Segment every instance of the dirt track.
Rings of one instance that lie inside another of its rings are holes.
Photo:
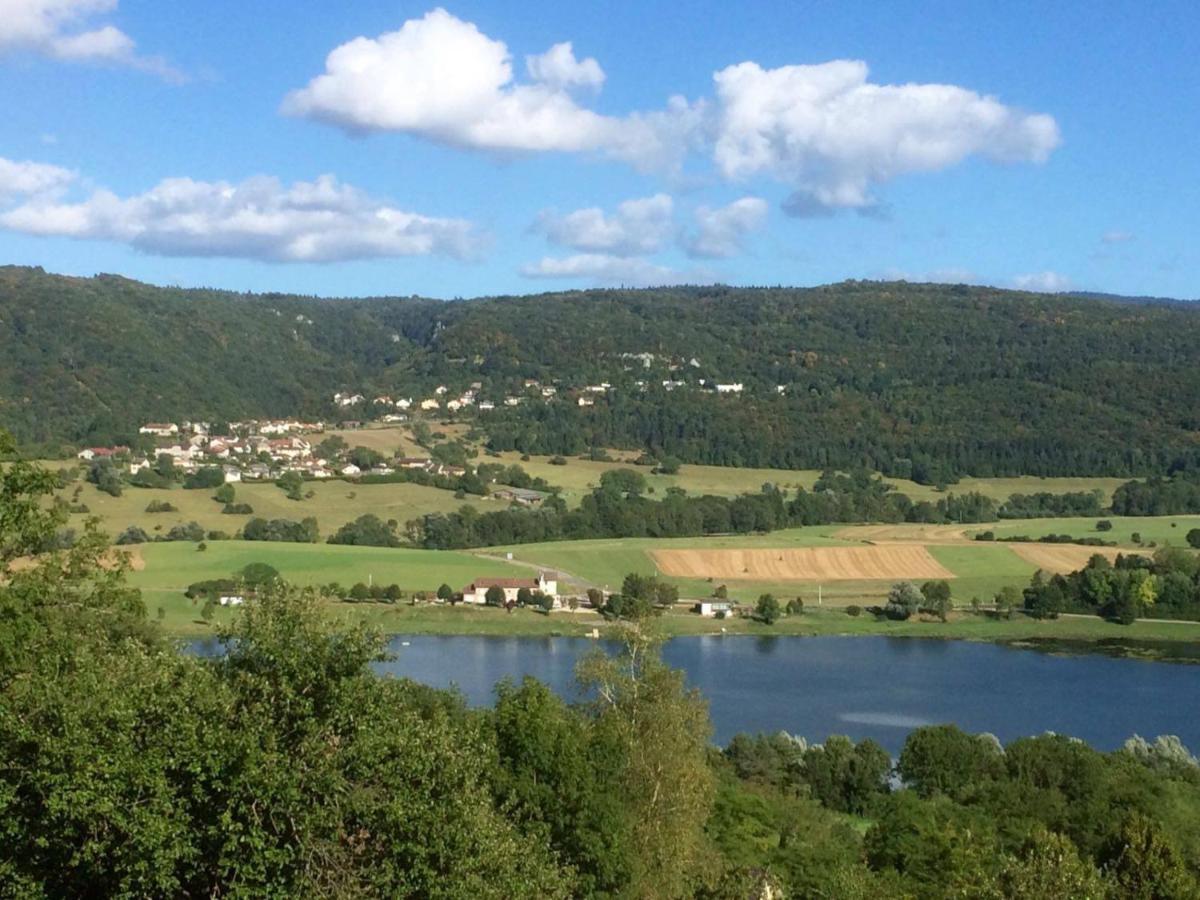
[[[655,550],[650,553],[662,574],[679,577],[735,580],[790,581],[879,580],[908,579],[948,579],[956,577],[932,557],[924,547],[914,544],[892,544],[879,546],[784,549],[710,550]]]
[[[1084,568],[1091,557],[1096,554],[1101,554],[1111,561],[1121,552],[1118,548],[1060,544],[1036,543],[1009,543],[1008,545],[1019,557],[1049,573],[1056,574],[1073,572]]]

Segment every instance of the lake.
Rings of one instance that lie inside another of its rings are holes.
[[[1065,656],[996,644],[886,637],[785,637],[705,636],[673,638],[664,648],[665,661],[686,671],[688,680],[709,699],[717,743],[725,744],[734,733],[784,730],[819,742],[832,733],[875,739],[895,755],[911,729],[925,724],[953,723],[970,732],[992,732],[1005,743],[1018,737],[1052,731],[1078,736],[1099,749],[1114,749],[1135,732],[1149,738],[1162,734],[1177,734],[1195,753],[1200,747],[1200,666],[1085,655]],[[568,698],[577,699],[573,674],[576,661],[597,645],[588,639],[430,636],[396,636],[389,645],[397,659],[380,665],[380,671],[442,687],[457,686],[472,705],[491,703],[493,684],[505,677],[535,676]]]

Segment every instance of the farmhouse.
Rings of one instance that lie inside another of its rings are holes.
[[[504,487],[491,492],[490,496],[499,500],[504,500],[524,506],[533,506],[538,505],[544,501],[548,495],[540,491],[511,487]]]
[[[736,604],[731,601],[713,600],[706,600],[695,603],[693,611],[704,617],[714,617],[720,614],[728,614],[732,612]]]
[[[505,602],[516,602],[518,592],[523,588],[553,597],[557,607],[557,573],[544,571],[539,571],[536,578],[478,578],[462,590],[463,602],[483,605],[486,601],[486,593],[490,587],[500,587],[504,592]]]

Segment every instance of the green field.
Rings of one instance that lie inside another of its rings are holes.
[[[603,472],[617,468],[635,468],[645,475],[648,485],[659,495],[672,486],[683,488],[690,494],[728,496],[757,492],[768,482],[790,491],[803,487],[810,490],[820,475],[820,471],[683,465],[677,475],[652,475],[649,468],[633,466],[638,454],[625,451],[610,451],[615,462],[598,462],[568,457],[566,465],[552,465],[548,456],[533,456],[523,461],[520,454],[513,452],[500,454],[501,461],[522,466],[530,475],[543,478],[549,483],[564,489],[564,498],[572,505],[597,486]],[[1029,476],[1006,478],[965,478],[942,493],[933,487],[901,479],[887,479],[898,491],[916,500],[936,500],[948,493],[979,492],[997,501],[1003,501],[1016,492],[1026,494],[1041,492],[1060,493],[1099,490],[1103,493],[1102,505],[1107,505],[1115,488],[1129,479],[1122,478],[1045,478]]]
[[[337,582],[347,587],[359,581],[399,585],[407,591],[434,591],[444,582],[459,590],[477,576],[521,577],[530,570],[498,560],[475,557],[466,553],[345,546],[232,541],[208,542],[206,551],[198,551],[196,544],[179,542],[141,545],[134,549],[135,570],[130,573],[130,584],[141,589],[152,612],[161,604],[190,604],[182,595],[188,584],[201,580],[229,577],[252,561],[273,565],[285,580],[302,586]]]
[[[306,483],[305,490],[313,490],[314,497],[298,501],[289,500],[283,491],[272,483],[235,483],[236,502],[251,504],[254,516],[298,520],[308,516],[316,516],[322,537],[330,535],[342,525],[366,513],[372,513],[385,520],[396,519],[400,524],[429,513],[450,512],[468,504],[485,511],[500,508],[496,502],[480,498],[456,499],[451,491],[409,483],[360,485],[340,480]],[[72,524],[79,526],[89,515],[100,517],[102,529],[114,537],[131,524],[139,525],[152,535],[167,532],[174,525],[196,520],[206,531],[218,530],[233,534],[249,520],[250,515],[226,515],[221,512],[222,505],[212,499],[213,490],[147,489],[126,486],[120,498],[99,491],[90,483],[78,482],[58,493],[71,503],[82,502],[91,512],[72,516]],[[180,510],[172,513],[148,513],[144,511],[151,501],[168,501]],[[76,485],[81,488],[78,500],[73,499]]]
[[[1074,537],[1098,537],[1124,547],[1150,549],[1148,545],[1153,542],[1160,546],[1168,544],[1178,547],[1187,547],[1186,535],[1191,529],[1200,528],[1200,515],[1145,517],[1103,517],[1112,523],[1112,530],[1105,532],[1096,530],[1097,518],[1064,518],[1054,519],[1008,520],[994,524],[969,526],[968,533],[991,530],[998,536],[1028,536],[1034,538],[1053,533],[1070,535]],[[1136,544],[1132,538],[1136,532],[1142,537],[1141,545]]]

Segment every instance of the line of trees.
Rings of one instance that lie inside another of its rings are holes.
[[[1023,604],[1026,612],[1038,617],[1054,617],[1063,612],[1090,613],[1127,625],[1142,617],[1200,620],[1200,557],[1186,550],[1164,547],[1155,551],[1151,557],[1134,554],[1120,554],[1112,561],[1100,554],[1093,555],[1083,569],[1066,575],[1046,576],[1039,571],[1023,593]]]

